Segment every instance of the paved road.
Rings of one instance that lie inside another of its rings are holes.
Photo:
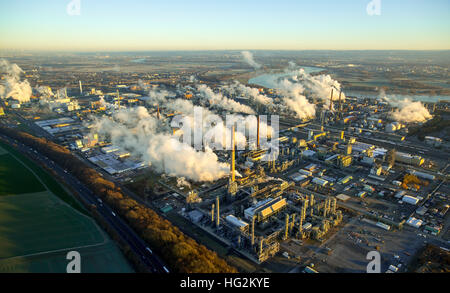
[[[130,247],[136,255],[140,257],[142,261],[149,271],[157,273],[169,273],[169,270],[165,264],[137,234],[106,204],[89,189],[85,186],[76,178],[63,169],[54,162],[31,148],[7,137],[0,134],[1,139],[2,138],[10,144],[15,143],[19,151],[26,154],[30,157],[56,172],[65,182],[76,190],[84,201],[89,205],[95,205],[99,213],[103,218],[120,236]]]

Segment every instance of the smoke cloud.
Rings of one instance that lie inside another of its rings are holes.
[[[251,107],[244,105],[226,97],[220,93],[215,93],[212,89],[205,85],[198,86],[199,94],[208,101],[210,107],[213,108],[223,109],[232,113],[236,113],[255,114],[255,111]]]
[[[384,90],[380,90],[380,98],[384,101],[388,102],[391,106],[397,108],[390,115],[392,119],[399,122],[410,123],[415,123],[427,121],[433,117],[421,102],[417,101],[415,102],[407,98],[403,99],[397,99],[394,97],[387,97]]]
[[[241,94],[242,96],[250,98],[250,100],[256,103],[261,105],[266,106],[273,104],[273,100],[265,95],[261,94],[257,88],[248,87],[242,84],[237,81],[235,81],[232,85],[224,87],[224,89],[229,91],[229,92],[237,94]]]
[[[333,79],[330,75],[320,75],[314,76],[310,74],[306,73],[304,69],[300,69],[293,72],[291,78],[294,83],[300,83],[305,89],[305,93],[312,98],[322,100],[327,108],[330,104],[330,100],[332,89],[333,91],[333,96],[332,98],[334,102],[338,101],[341,89],[341,84],[337,81]],[[343,91],[341,95],[341,100],[344,101],[346,97]]]
[[[30,101],[30,99],[32,92],[32,88],[27,80],[21,81],[21,75],[24,71],[16,64],[12,64],[3,58],[0,62],[0,71],[4,74],[3,79],[0,85],[0,98],[4,99],[11,98],[16,100],[21,103]]]
[[[122,148],[139,157],[155,169],[158,173],[165,173],[171,176],[184,177],[191,180],[198,181],[213,181],[229,175],[229,164],[225,163],[219,162],[216,154],[210,148],[205,148],[205,151],[196,151],[192,146],[182,143],[174,136],[170,134],[170,130],[167,125],[163,125],[155,116],[150,115],[144,107],[136,107],[138,108],[122,109],[115,112],[111,118],[103,118],[95,121],[92,131],[97,132],[100,136],[108,138],[115,145]]]
[[[242,51],[241,53],[245,62],[249,65],[255,69],[259,69],[263,66],[260,64],[255,61],[252,53],[248,51]]]
[[[310,103],[304,94],[304,87],[299,83],[294,82],[290,79],[284,79],[278,82],[277,87],[283,96],[282,101],[287,109],[289,111],[294,113],[298,119],[306,119],[315,117],[316,112],[316,108],[314,104]]]

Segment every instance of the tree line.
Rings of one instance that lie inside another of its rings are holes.
[[[236,269],[228,264],[214,252],[205,247],[183,233],[174,225],[161,217],[153,210],[137,202],[122,192],[120,187],[102,177],[99,173],[76,157],[66,148],[44,138],[37,137],[5,126],[0,126],[0,132],[33,148],[57,163],[81,181],[98,196],[118,212],[143,239],[148,243],[157,254],[162,256],[172,270],[181,273],[237,273]]]

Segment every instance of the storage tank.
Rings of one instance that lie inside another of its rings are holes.
[[[388,231],[392,228],[388,225],[381,222],[377,222],[376,226],[377,226]]]

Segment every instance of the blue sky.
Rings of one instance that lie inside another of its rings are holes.
[[[96,51],[101,50],[119,51],[124,50],[239,50],[243,49],[296,50],[324,49],[341,50],[379,49],[450,50],[450,0],[381,0],[381,15],[368,16],[366,8],[370,0],[210,0],[79,0],[81,4],[80,16],[68,15],[66,7],[72,0],[0,0],[0,49]]]

